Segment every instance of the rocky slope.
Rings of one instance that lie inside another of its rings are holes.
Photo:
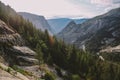
[[[41,16],[29,13],[25,12],[21,12],[17,13],[19,14],[24,18],[28,20],[33,23],[33,25],[37,26],[35,27],[42,30],[43,32],[46,28],[48,30],[50,34],[51,34],[55,33],[52,31],[51,27],[48,23],[44,16]]]
[[[9,27],[2,21],[0,19],[0,43],[3,44],[7,44],[8,43],[12,45],[23,45],[24,43],[24,42],[19,34],[14,31]]]
[[[0,80],[29,80],[27,77],[20,73],[7,66],[2,63],[0,63]]]
[[[7,72],[5,72],[3,68],[5,68],[5,67],[1,65],[5,65],[2,63],[4,63],[8,65],[8,66],[12,66],[16,65],[21,66],[28,66],[37,65],[38,63],[37,59],[35,59],[36,53],[32,50],[29,48],[25,46],[24,41],[21,36],[10,27],[7,25],[1,20],[0,21],[0,56],[5,60],[3,61],[5,62],[1,63],[0,67],[0,71],[2,72],[0,75],[0,77],[1,75],[0,80],[4,80],[5,78],[5,77],[9,80],[22,80],[24,79],[17,78],[13,75],[12,75]],[[19,73],[19,75],[17,76],[23,75]],[[30,80],[26,78],[26,79],[23,80]],[[7,69],[9,69],[8,67]]]
[[[61,32],[58,34],[58,38],[59,36],[62,40],[64,37],[65,42],[71,43],[76,45],[77,47],[81,48],[82,45],[85,45],[89,50],[93,50],[98,51],[100,49],[106,47],[104,46],[113,45],[118,45],[119,43],[120,37],[119,39],[120,35],[120,8],[116,8],[118,9],[114,9],[105,14],[95,17],[81,24],[79,24],[73,28],[72,27],[73,32],[72,33],[70,28],[68,31],[71,31],[69,32]],[[72,26],[70,25],[71,26],[66,26],[68,27]],[[65,36],[60,36],[63,35]],[[68,33],[70,34],[67,34]]]

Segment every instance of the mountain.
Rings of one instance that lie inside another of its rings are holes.
[[[56,34],[60,32],[61,30],[65,28],[65,25],[66,27],[68,23],[72,21],[75,21],[77,25],[78,24],[79,24],[89,19],[82,18],[84,19],[76,19],[62,18],[57,18],[55,19],[49,19],[47,20],[50,25],[55,32]]]
[[[48,30],[50,34],[53,34],[53,32],[50,26],[44,16],[40,16],[38,15],[25,12],[20,12],[17,14],[19,14],[24,18],[28,20],[34,24],[32,25],[35,25],[37,29],[42,29],[40,30],[45,31],[46,28]]]
[[[120,21],[120,8],[116,8],[118,9],[114,9],[105,14],[98,16],[88,20],[85,22],[81,24],[78,24],[77,26],[73,24],[75,23],[70,23],[65,27],[68,27],[69,29],[68,32],[64,30],[66,30],[66,28],[63,29],[57,36],[62,39],[64,39],[65,42],[69,43],[74,44],[78,47],[81,48],[83,44],[84,45],[90,50],[93,51],[97,51],[102,48],[109,45],[111,46],[114,45],[118,45],[120,41],[120,23],[119,25]],[[74,27],[73,28],[69,28],[70,27],[72,26],[74,25]]]
[[[73,35],[69,35],[71,34],[75,32],[75,31],[78,27],[78,25],[73,21],[72,21],[57,35],[57,37],[62,39],[63,40],[67,43],[72,43],[74,39],[74,36]],[[66,36],[67,36],[67,37],[66,38]]]
[[[76,24],[80,24],[90,19],[86,18],[82,18],[80,19],[73,19],[71,20],[75,21]]]

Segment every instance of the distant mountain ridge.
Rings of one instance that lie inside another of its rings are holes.
[[[28,20],[33,23],[33,25],[37,26],[35,27],[42,30],[43,32],[46,28],[48,30],[50,34],[53,34],[53,32],[50,26],[44,16],[42,16],[30,13],[24,12],[19,12],[18,14],[22,16],[24,18]]]
[[[76,24],[80,24],[86,21],[87,20],[89,19],[85,18],[77,19],[63,18],[57,18],[55,19],[49,19],[47,20],[50,25],[55,32],[56,33],[58,33],[67,26],[68,23],[72,21],[75,21]]]
[[[95,50],[97,51],[102,48],[106,46],[113,45],[119,45],[120,40],[119,36],[120,38],[120,8],[116,8],[118,9],[114,9],[105,14],[98,16],[88,20],[85,22],[81,24],[74,25],[74,23],[70,23],[66,26],[67,28],[68,26],[67,30],[69,28],[69,29],[67,32],[65,27],[63,30],[57,35],[57,36],[62,39],[64,39],[65,42],[69,43],[74,44],[78,47],[80,48],[83,44],[84,45],[88,48],[90,49],[88,50]],[[72,24],[73,28],[70,28],[68,27],[70,27],[71,27]]]

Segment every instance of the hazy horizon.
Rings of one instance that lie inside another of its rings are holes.
[[[12,0],[0,0],[7,5],[9,5],[18,12],[28,12],[33,14],[42,15],[49,19],[52,18],[90,18],[95,16],[100,15],[114,8],[120,7],[120,0],[49,0],[51,1],[46,0],[42,1],[44,0],[35,1],[31,0],[27,1],[23,0],[16,0],[18,1]]]

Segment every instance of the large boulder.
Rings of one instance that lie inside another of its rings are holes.
[[[8,48],[6,54],[7,52],[7,54],[9,57],[9,61],[11,61],[9,63],[12,65],[16,65],[25,66],[30,66],[38,64],[38,60],[36,58],[35,60],[36,53],[34,51],[27,47],[23,46],[19,47],[21,46],[13,46],[12,48]],[[10,63],[11,62],[13,62],[15,63]]]
[[[22,47],[18,46],[12,46],[14,47],[10,48],[10,51],[14,52],[12,54],[16,55],[19,56],[17,55],[21,56],[25,56],[34,57],[36,54],[34,51],[29,48],[25,46],[20,46]]]
[[[101,52],[114,53],[120,53],[120,45],[113,47],[107,47],[107,48],[100,51]]]
[[[37,64],[38,61],[35,59],[36,53],[34,51],[27,47],[23,46],[24,44],[24,42],[19,34],[11,27],[6,24],[2,21],[0,19],[0,47],[6,46],[5,47],[4,49],[6,54],[4,54],[4,56],[7,62],[11,65],[22,65],[26,66],[24,65],[28,66],[32,65]]]
[[[23,45],[24,43],[24,42],[19,34],[14,31],[14,29],[13,29],[6,24],[2,21],[0,19],[0,44],[6,45],[4,44],[9,45]]]

